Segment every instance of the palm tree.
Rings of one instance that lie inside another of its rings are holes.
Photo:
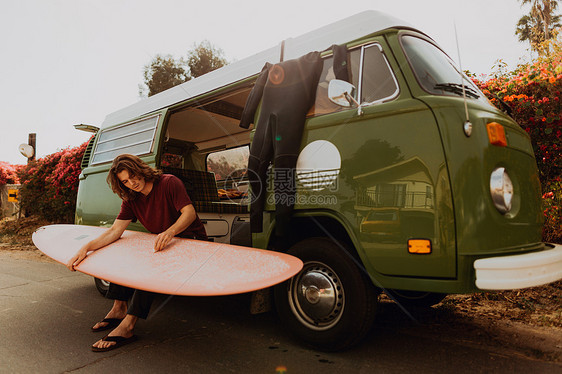
[[[518,35],[520,41],[529,41],[532,49],[540,53],[540,44],[553,37],[553,30],[561,26],[561,16],[555,13],[558,7],[558,0],[519,0],[522,6],[529,4],[532,6],[529,14],[522,16],[517,25],[515,34]]]

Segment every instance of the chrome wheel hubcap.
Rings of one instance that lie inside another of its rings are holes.
[[[336,273],[329,267],[323,263],[315,262],[307,262],[304,266],[302,271],[291,281],[288,293],[291,309],[300,322],[309,328],[315,330],[325,330],[331,328],[340,320],[345,304],[345,296],[342,283]]]

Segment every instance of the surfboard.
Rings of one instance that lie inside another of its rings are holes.
[[[191,296],[212,296],[236,294],[254,291],[272,286],[287,280],[299,272],[303,266],[302,261],[296,257],[282,253],[246,247],[190,239],[174,238],[163,251],[154,252],[154,243],[156,238],[154,234],[126,230],[120,239],[113,243],[89,254],[76,268],[80,272],[124,286],[165,294]],[[84,244],[102,234],[107,228],[79,225],[48,225],[40,228],[33,233],[32,239],[36,247],[46,255],[58,262],[66,264]]]

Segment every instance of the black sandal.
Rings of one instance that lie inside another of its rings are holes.
[[[102,323],[107,323],[107,325],[100,327],[96,328],[92,327],[90,331],[95,332],[105,331],[109,329],[112,329],[116,327],[121,323],[122,319],[116,318],[106,318],[101,321],[97,324]]]
[[[137,336],[135,335],[130,336],[132,337],[127,338],[120,336],[107,336],[102,339],[102,341],[114,342],[117,344],[114,344],[108,347],[104,348],[100,348],[92,346],[92,351],[97,352],[106,352],[120,347],[129,343],[133,342],[137,340]]]

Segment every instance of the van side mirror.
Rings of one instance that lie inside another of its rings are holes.
[[[354,105],[359,106],[359,104],[354,97],[356,89],[351,83],[341,80],[334,79],[329,82],[328,92],[328,96],[331,101],[336,104],[345,107],[351,107]]]

